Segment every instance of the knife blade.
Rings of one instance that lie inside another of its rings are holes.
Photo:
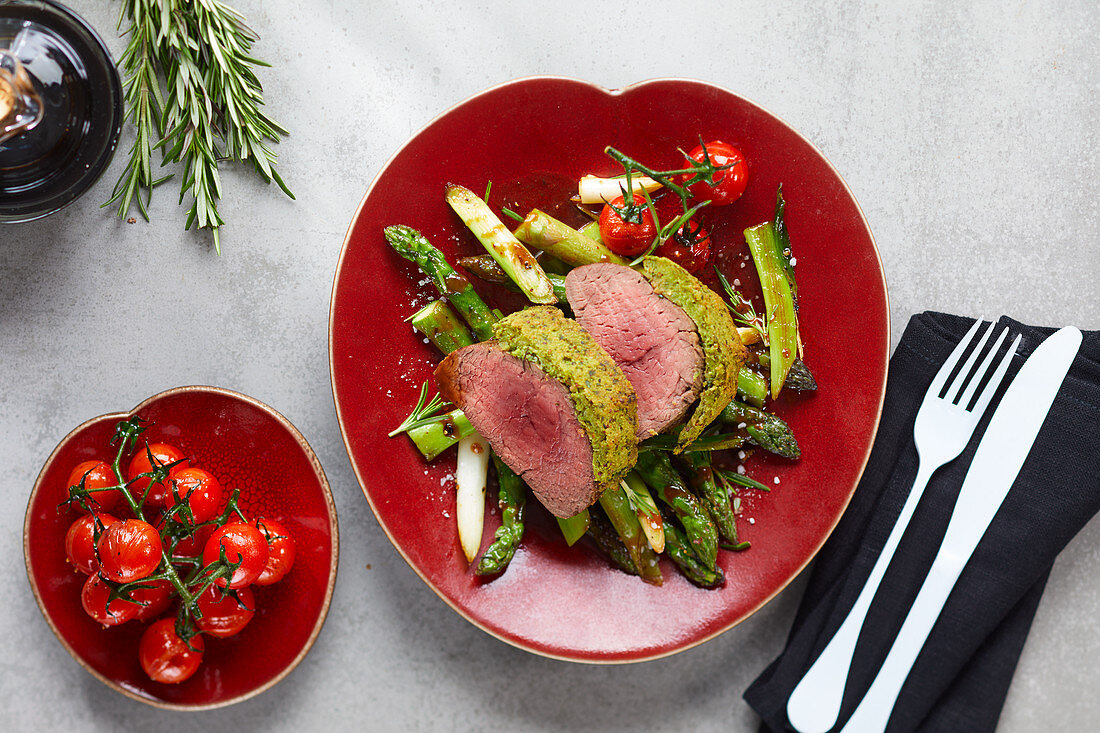
[[[991,419],[965,477],[940,548],[924,582],[884,662],[871,686],[842,731],[848,733],[884,730],[904,682],[963,569],[985,533],[1020,472],[1082,342],[1082,333],[1074,327],[1066,327],[1052,334],[1032,353],[1011,383]]]

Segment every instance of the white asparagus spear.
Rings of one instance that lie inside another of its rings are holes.
[[[483,532],[487,474],[490,451],[489,444],[476,432],[461,439],[458,444],[456,475],[457,490],[456,503],[456,510],[459,539],[464,553],[468,562],[473,562],[479,551]]]

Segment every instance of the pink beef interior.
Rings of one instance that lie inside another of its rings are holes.
[[[647,280],[639,273],[627,267],[608,263],[599,263],[575,268],[566,276],[566,294],[576,319],[610,355],[623,371],[637,393],[639,440],[654,435],[682,420],[689,407],[697,399],[702,387],[703,355],[695,325],[679,307],[656,294]]]
[[[503,461],[521,476],[539,500],[554,514],[561,517],[572,516],[591,504],[596,497],[592,460],[593,454],[589,438],[577,418],[568,390],[537,366],[508,354],[491,342],[483,342],[452,352],[437,369],[437,378],[444,396],[462,409],[475,428],[487,440]]]

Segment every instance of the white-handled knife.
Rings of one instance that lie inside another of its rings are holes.
[[[958,578],[1016,479],[1082,342],[1081,331],[1067,326],[1048,337],[1030,356],[1011,383],[989,423],[966,475],[940,548],[924,582],[882,666],[868,691],[843,729],[841,733],[866,733],[885,729],[902,686]]]

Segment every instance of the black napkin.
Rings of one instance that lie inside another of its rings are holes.
[[[1088,333],[1017,480],[958,581],[900,693],[887,731],[993,731],[1054,558],[1100,507],[1100,331]],[[891,361],[882,419],[865,473],[846,513],[817,558],[785,649],[743,695],[763,719],[763,730],[790,731],[785,710],[790,693],[850,610],[890,531],[917,473],[917,456],[913,440],[913,422],[926,390],[943,362],[971,325],[973,320],[928,311],[912,318]],[[934,473],[872,604],[855,653],[836,730],[848,719],[875,677],[936,554],[966,472],[998,398],[994,400],[963,454]],[[1026,326],[1002,317],[995,333],[1005,326],[1024,337],[1001,392],[1027,356],[1055,329]]]

